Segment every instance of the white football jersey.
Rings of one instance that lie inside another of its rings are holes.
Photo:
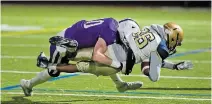
[[[163,29],[164,28],[160,25],[154,25],[154,24],[150,26],[146,26],[143,28],[141,33],[133,34],[129,34],[131,35],[126,36],[126,39],[128,42],[129,47],[131,48],[134,54],[136,59],[136,63],[138,63],[142,62],[142,61],[150,58],[150,53],[154,51],[157,51],[157,48],[161,41],[161,36],[162,38],[164,34]]]

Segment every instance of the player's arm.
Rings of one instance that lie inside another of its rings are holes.
[[[155,81],[154,82],[159,80],[160,75],[160,71],[162,64],[162,60],[163,60],[159,54],[157,53],[159,52],[154,51],[150,53],[150,57],[151,55],[150,60],[150,61],[149,65],[150,63],[149,68],[149,78],[151,81]]]
[[[145,60],[141,63],[141,71],[142,71],[144,75],[149,76],[149,78],[153,81],[157,81],[159,79],[160,73],[160,69],[161,67],[164,68],[175,70],[179,70],[192,69],[193,65],[190,61],[186,61],[177,63],[173,63],[165,60],[166,61],[162,61],[162,60],[159,55],[155,52],[152,52],[151,55],[150,61],[149,59]]]
[[[120,68],[122,67],[122,63],[118,61],[115,61],[106,56],[105,53],[107,50],[107,45],[104,39],[102,38],[98,38],[98,39],[97,43],[96,43],[94,48],[92,60],[97,62],[103,64],[116,68]]]

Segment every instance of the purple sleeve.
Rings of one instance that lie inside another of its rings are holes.
[[[99,36],[104,39],[107,45],[107,46],[116,42],[116,34],[115,33],[117,32],[111,31],[109,32],[105,32],[101,35]]]

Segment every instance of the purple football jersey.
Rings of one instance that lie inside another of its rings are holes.
[[[104,39],[105,40],[107,45],[113,44],[116,40],[117,29],[118,27],[118,23],[115,19],[111,18],[106,18],[102,19],[94,20],[90,21],[82,20],[76,23],[70,27],[65,30],[65,38],[73,39],[77,41],[78,43],[78,47],[79,49],[82,48],[94,47],[96,43],[98,38],[100,37]]]

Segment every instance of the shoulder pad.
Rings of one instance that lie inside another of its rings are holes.
[[[165,40],[161,40],[161,41],[157,48],[157,51],[162,59],[162,60],[166,59],[169,55],[169,52],[167,47],[166,42]]]

